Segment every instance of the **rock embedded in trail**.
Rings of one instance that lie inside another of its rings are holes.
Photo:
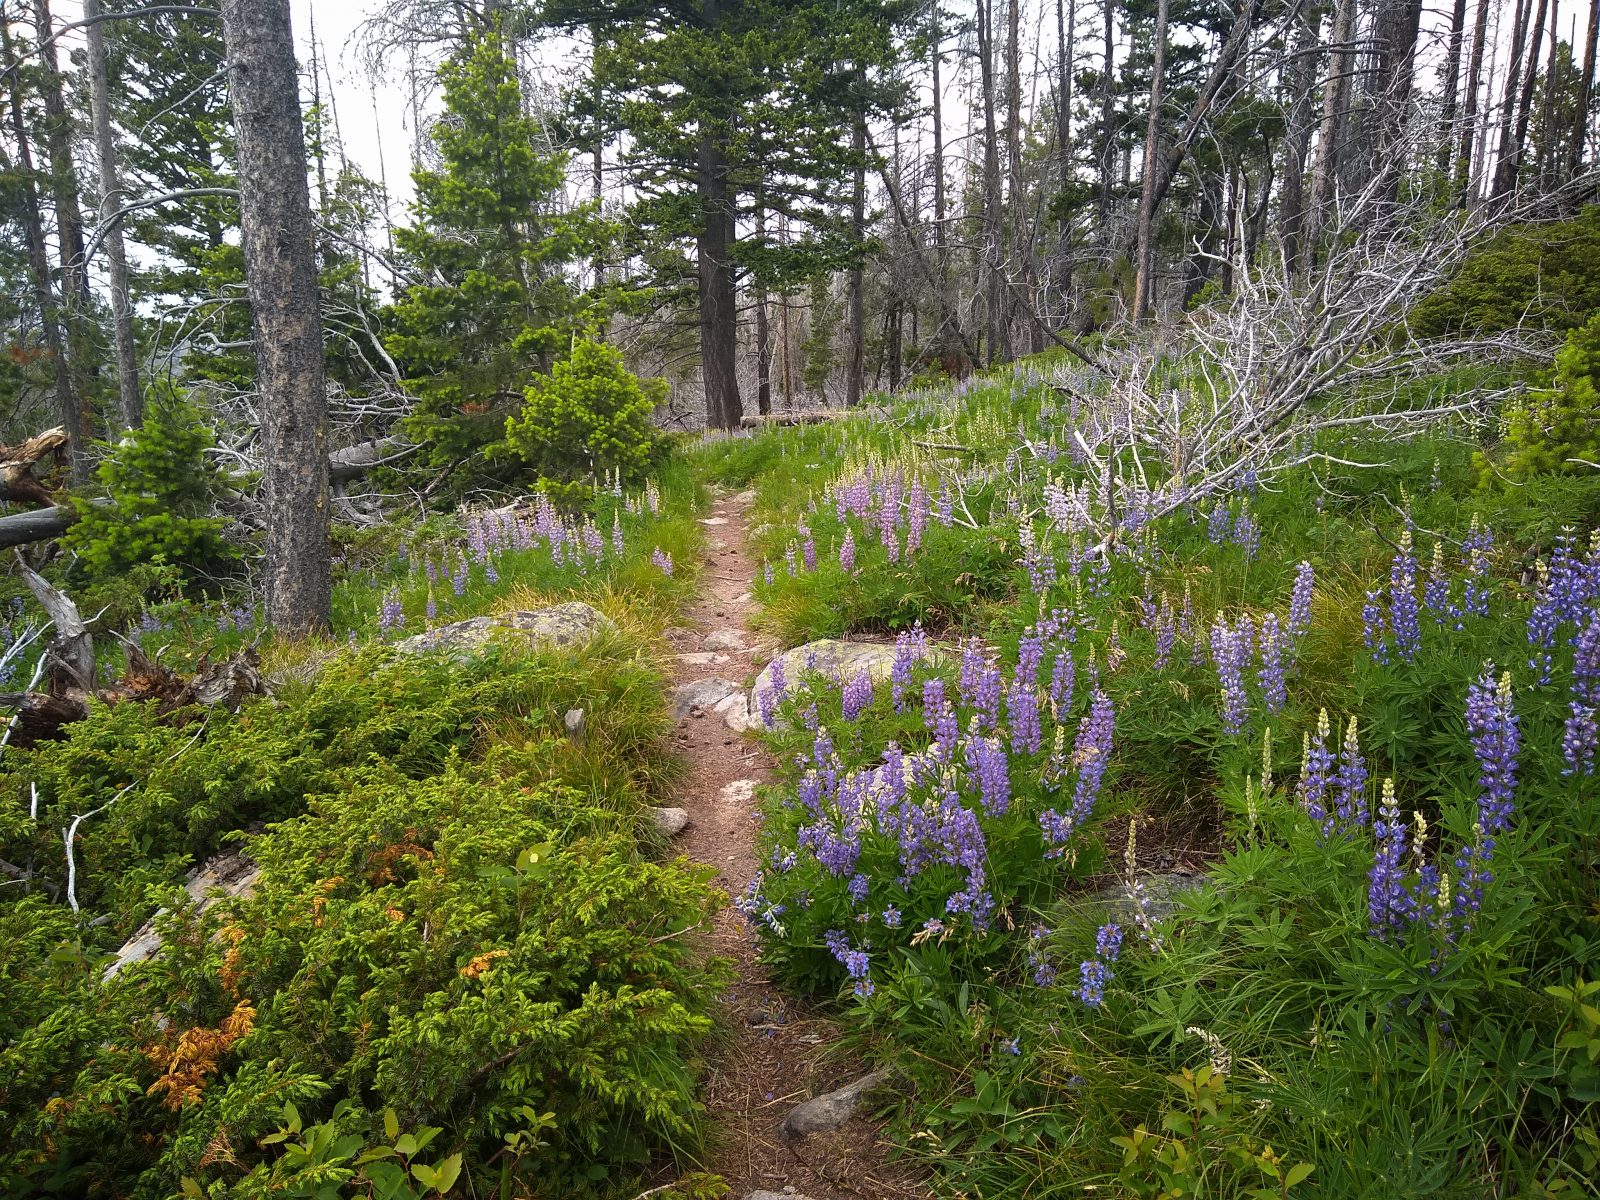
[[[1162,922],[1178,912],[1184,896],[1203,888],[1209,881],[1204,875],[1169,872],[1145,875],[1138,878],[1144,894],[1144,909],[1151,921]],[[1120,880],[1091,894],[1088,898],[1106,907],[1108,920],[1119,924],[1134,925],[1141,907],[1124,880]]]
[[[738,630],[730,628],[716,630],[705,637],[703,644],[704,649],[711,651],[742,651],[746,649],[746,643],[744,637]]]
[[[528,645],[537,649],[564,649],[584,645],[602,632],[614,631],[616,627],[610,618],[583,602],[568,602],[540,610],[507,612],[498,616],[481,616],[442,626],[396,643],[394,649],[401,654],[416,654],[438,650],[460,657],[469,657],[482,652],[507,631],[523,635]]]
[[[686,809],[679,807],[654,807],[649,810],[652,823],[657,832],[668,838],[675,837],[687,829],[691,822],[690,816]]]
[[[863,1095],[886,1082],[889,1077],[889,1070],[879,1068],[838,1089],[802,1102],[787,1114],[780,1126],[780,1133],[790,1139],[801,1138],[817,1133],[838,1129],[852,1117]]]
[[[671,690],[671,709],[674,720],[683,720],[695,709],[709,712],[716,710],[717,706],[732,697],[742,693],[742,687],[734,681],[713,676],[684,683]]]
[[[790,1187],[781,1192],[775,1192],[763,1189],[752,1191],[745,1196],[742,1200],[811,1200],[811,1198],[795,1191]]]
[[[675,626],[666,628],[662,632],[662,639],[675,651],[686,651],[695,647],[700,642],[700,635],[689,629]]]

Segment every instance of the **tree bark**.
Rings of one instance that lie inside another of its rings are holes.
[[[1465,32],[1466,0],[1454,0],[1445,62],[1441,74],[1443,93],[1441,105],[1441,126],[1440,143],[1437,155],[1437,170],[1442,177],[1450,171],[1450,153],[1454,140],[1461,60]]]
[[[1538,78],[1539,45],[1542,39],[1549,6],[1549,0],[1538,0],[1533,29],[1527,47],[1526,69],[1517,108],[1516,125],[1508,156],[1501,155],[1501,173],[1497,190],[1501,196],[1508,196],[1515,190],[1521,170],[1532,107],[1533,97]]]
[[[754,311],[757,369],[757,407],[759,413],[765,415],[771,413],[772,387],[771,379],[772,357],[771,335],[768,308],[769,300],[766,286],[758,280],[754,289]],[[764,208],[758,199],[756,214],[758,239],[764,241],[766,232],[766,216]]]
[[[737,429],[742,410],[737,381],[737,315],[735,282],[731,253],[736,234],[729,170],[721,133],[709,124],[699,132],[697,186],[700,209],[700,227],[697,233],[697,268],[703,385],[709,426],[726,430]],[[707,28],[716,28],[721,18],[723,0],[702,0],[702,17]]]
[[[1006,311],[1002,279],[1001,244],[1002,237],[1000,163],[994,92],[994,50],[992,0],[977,0],[977,36],[983,128],[983,257],[987,277],[986,332],[984,355],[986,365],[993,365],[997,358],[1005,356],[1002,338],[1003,315]]]
[[[236,142],[241,223],[248,300],[251,307],[263,429],[267,617],[274,628],[292,637],[326,632],[331,621],[328,437],[322,337],[306,168],[307,155],[300,108],[289,0],[227,0],[222,10]]]
[[[852,129],[853,174],[851,224],[853,247],[848,283],[848,344],[846,370],[846,407],[857,407],[863,399],[865,372],[865,308],[864,285],[866,140],[864,115],[858,115]]]
[[[1112,197],[1114,126],[1115,15],[1115,0],[1101,0],[1104,7],[1104,55],[1101,85],[1101,137],[1098,157],[1100,175],[1098,219],[1102,240],[1109,243],[1109,226]]]
[[[57,414],[73,445],[82,439],[82,407],[68,359],[59,305],[52,276],[28,128],[20,92],[19,71],[7,70],[12,130],[15,141],[23,226],[44,348],[50,364]],[[7,23],[0,21],[0,41],[4,47],[8,67],[14,68],[18,62]],[[0,162],[9,174],[12,163]]]
[[[1161,138],[1161,109],[1163,101],[1165,60],[1169,17],[1169,0],[1158,0],[1155,21],[1148,117],[1137,228],[1137,264],[1133,316],[1136,321],[1145,319],[1150,307],[1154,259],[1153,236],[1156,211],[1156,190]]]
[[[1298,0],[1294,15],[1295,34],[1292,45],[1292,63],[1289,69],[1290,104],[1284,139],[1284,172],[1279,204],[1279,241],[1285,270],[1292,274],[1298,267],[1305,212],[1304,176],[1311,135],[1313,103],[1321,13],[1313,10],[1312,0]]]
[[[1382,9],[1377,31],[1380,43],[1378,54],[1377,107],[1374,171],[1383,175],[1383,192],[1391,205],[1397,196],[1400,178],[1406,166],[1399,153],[1408,115],[1413,86],[1416,42],[1420,26],[1422,0],[1392,0]]]
[[[1331,33],[1332,46],[1323,96],[1323,111],[1319,128],[1317,150],[1308,209],[1308,234],[1302,246],[1302,273],[1308,273],[1315,253],[1315,245],[1324,222],[1324,212],[1336,188],[1355,57],[1352,42],[1355,34],[1356,0],[1338,0]]]
[[[90,22],[86,31],[88,70],[100,192],[100,214],[102,221],[123,202],[114,132],[111,119],[101,0],[82,0],[83,19]],[[125,248],[121,222],[115,222],[104,237],[117,366],[119,404],[124,428],[139,427],[143,414]]]
[[[1513,142],[1516,123],[1517,101],[1521,79],[1521,67],[1528,21],[1534,0],[1517,0],[1505,84],[1496,167],[1490,196],[1498,200],[1514,187],[1517,167]]]
[[[50,167],[50,183],[55,209],[61,270],[61,319],[64,338],[65,360],[79,409],[76,420],[68,425],[78,434],[87,435],[90,422],[86,401],[89,372],[87,368],[91,342],[87,326],[87,314],[91,298],[84,254],[84,235],[77,176],[71,153],[70,118],[66,109],[53,36],[53,26],[48,0],[33,0],[41,73],[41,91],[45,112],[43,134]],[[89,437],[74,436],[71,445],[70,473],[73,484],[87,483],[90,474]]]
[[[1580,84],[1579,102],[1576,107],[1570,138],[1567,177],[1572,180],[1580,174],[1587,142],[1596,71],[1596,43],[1600,36],[1600,0],[1591,0],[1587,22],[1586,46]]]
[[[1473,154],[1489,14],[1492,0],[1478,0],[1464,96],[1462,124],[1457,145],[1457,159],[1454,190],[1459,200],[1466,201],[1472,184]]]

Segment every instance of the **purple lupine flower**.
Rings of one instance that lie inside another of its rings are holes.
[[[874,693],[871,678],[867,670],[863,669],[844,687],[842,698],[842,709],[844,718],[849,721],[854,721],[871,705]]]
[[[1311,609],[1314,585],[1314,571],[1309,561],[1303,561],[1298,565],[1292,590],[1286,631],[1291,641],[1291,655],[1298,650],[1298,643],[1309,630],[1311,623]]]
[[[1428,570],[1422,596],[1422,607],[1433,616],[1436,624],[1442,625],[1453,610],[1450,601],[1451,580],[1445,568],[1443,548],[1441,542],[1435,541],[1430,566]]]
[[[890,929],[897,929],[901,927],[902,921],[902,914],[896,906],[890,905],[883,910],[882,919],[885,926]]]
[[[1303,733],[1302,771],[1297,791],[1298,800],[1313,820],[1318,823],[1324,837],[1332,835],[1333,821],[1326,804],[1326,797],[1332,782],[1335,767],[1333,753],[1328,747],[1331,730],[1328,712],[1325,708],[1320,711],[1315,737]]]
[[[1084,1004],[1092,1008],[1100,1007],[1103,1003],[1105,987],[1112,977],[1112,973],[1108,966],[1100,959],[1091,959],[1080,963],[1080,985],[1075,993]]]
[[[1458,630],[1463,627],[1461,619],[1464,615],[1487,616],[1489,612],[1489,596],[1488,579],[1490,568],[1489,556],[1493,549],[1493,534],[1475,513],[1468,535],[1461,544],[1467,567],[1463,596],[1460,608],[1456,613]]]
[[[1368,817],[1366,790],[1368,771],[1360,746],[1357,718],[1352,715],[1349,720],[1340,752],[1338,767],[1334,781],[1336,787],[1335,810],[1343,829],[1366,825]]]
[[[864,902],[870,890],[870,878],[865,874],[859,872],[852,876],[847,885],[847,892],[853,902],[858,905]]]
[[[1247,559],[1253,559],[1260,549],[1260,536],[1259,529],[1248,506],[1242,506],[1234,524],[1232,535],[1233,542],[1244,550]]]
[[[1507,828],[1513,811],[1520,742],[1519,720],[1514,710],[1510,674],[1505,673],[1496,684],[1491,664],[1469,689],[1466,705],[1466,717],[1473,748],[1480,767],[1479,823],[1487,836]]]
[[[922,539],[930,514],[929,498],[922,478],[919,474],[913,480],[907,501],[908,513],[905,552],[908,558],[920,548]]]
[[[1416,593],[1417,562],[1413,552],[1410,530],[1402,531],[1398,552],[1392,561],[1390,583],[1390,622],[1396,649],[1405,662],[1413,661],[1421,643],[1421,634]]]
[[[815,539],[808,531],[801,546],[802,560],[806,571],[810,573],[816,570],[817,555]],[[791,569],[791,574],[795,573]]]
[[[392,632],[405,626],[406,620],[402,602],[397,589],[391,588],[385,594],[381,603],[379,631],[380,636],[386,636]]]
[[[436,621],[438,616],[438,607],[437,602],[432,592],[430,591],[427,598],[425,609],[426,620],[430,625]]]
[[[1155,621],[1156,651],[1154,666],[1157,671],[1164,670],[1169,663],[1177,632],[1175,615],[1168,598],[1164,595]]]
[[[1037,818],[1047,842],[1052,848],[1046,856],[1059,857],[1070,835],[1087,819],[1098,797],[1113,747],[1115,723],[1115,710],[1108,696],[1097,689],[1092,699],[1089,713],[1080,721],[1072,757],[1078,776],[1071,807],[1065,815],[1048,808]]]
[[[1096,955],[1107,963],[1114,963],[1119,956],[1123,941],[1123,932],[1118,924],[1108,924],[1098,928],[1096,942]]]
[[[1053,987],[1058,977],[1057,970],[1050,960],[1046,939],[1050,936],[1051,930],[1041,924],[1037,924],[1029,931],[1028,944],[1028,963],[1036,985],[1042,988]]]
[[[1366,591],[1362,609],[1363,633],[1365,643],[1374,661],[1383,664],[1389,663],[1384,613],[1380,604],[1381,592],[1375,589]]]
[[[1003,816],[1008,809],[1011,796],[1008,758],[1005,750],[998,741],[988,738],[969,738],[966,745],[969,771],[977,780],[982,808],[989,816]]]
[[[612,549],[615,555],[620,558],[624,551],[624,536],[619,513],[615,513],[614,518],[611,540]]]
[[[1049,693],[1052,704],[1058,714],[1063,714],[1071,708],[1075,685],[1075,663],[1071,650],[1063,645],[1058,651],[1052,669]]]
[[[914,646],[908,635],[903,632],[897,636],[895,654],[890,673],[891,697],[895,711],[900,712],[904,710],[904,697],[910,686],[914,659]]]
[[[1248,705],[1243,679],[1243,671],[1250,649],[1250,628],[1246,619],[1234,630],[1219,615],[1211,632],[1211,647],[1221,692],[1223,724],[1228,733],[1236,735],[1243,731]]]
[[[1260,634],[1260,664],[1257,677],[1267,712],[1274,715],[1281,711],[1287,700],[1283,654],[1283,640],[1276,614],[1270,611],[1263,616]]]
[[[841,569],[848,574],[854,574],[856,563],[856,545],[853,527],[847,527],[839,549],[839,561]]]
[[[1207,520],[1207,540],[1214,545],[1219,545],[1228,540],[1232,524],[1230,510],[1219,500],[1211,510]]]
[[[931,731],[935,729],[941,713],[946,706],[945,697],[944,681],[939,678],[924,679],[922,701],[925,727]]]
[[[1564,775],[1587,774],[1594,773],[1597,750],[1600,746],[1600,726],[1597,722],[1597,713],[1600,709],[1600,607],[1593,611],[1575,643],[1569,714],[1565,721],[1563,739]]]
[[[936,508],[936,519],[942,527],[949,528],[953,523],[953,512],[954,496],[947,478],[942,484]]]
[[[1407,926],[1416,914],[1415,901],[1404,885],[1402,868],[1406,847],[1407,827],[1398,810],[1392,778],[1385,778],[1380,806],[1373,828],[1376,848],[1374,864],[1369,873],[1368,899],[1370,931],[1374,937],[1385,938]]]
[[[656,545],[651,556],[651,563],[666,576],[671,577],[674,569],[672,555]]]
[[[770,560],[765,560],[763,568],[763,580],[764,584],[767,588],[771,588],[774,584],[775,578],[775,573],[773,565]]]

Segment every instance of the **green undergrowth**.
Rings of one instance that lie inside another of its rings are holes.
[[[1600,885],[1600,787],[1567,758],[1587,679],[1576,642],[1600,606],[1600,475],[1534,473],[1514,482],[1483,468],[1505,454],[1495,423],[1443,423],[1404,440],[1351,436],[1318,444],[1328,458],[1240,477],[1239,485],[1118,533],[1103,553],[1104,499],[1067,437],[1082,415],[1039,364],[895,400],[886,418],[762,432],[709,444],[699,462],[710,477],[756,491],[754,541],[765,560],[754,588],[771,626],[791,645],[824,636],[901,637],[902,662],[892,675],[787,678],[767,736],[783,774],[764,802],[763,869],[740,904],[761,933],[769,966],[793,988],[838,997],[847,1055],[896,1067],[895,1140],[950,1195],[1172,1197],[1586,1196],[1600,1194]],[[1509,815],[1494,806],[1485,739],[1495,713],[1516,717]],[[1216,661],[1245,629],[1236,714]],[[1418,397],[1494,382],[1479,371],[1418,384]],[[1283,694],[1271,695],[1263,632],[1277,621]],[[1169,899],[1155,890],[1173,867],[1204,877]],[[1320,747],[1337,779],[1320,800],[1312,782]],[[1301,574],[1315,582],[1297,626],[1292,597]],[[1104,742],[1090,716],[1102,698],[1116,720]],[[1417,608],[1416,633],[1401,640],[1406,595]],[[1078,528],[1066,487],[1091,514]],[[1071,685],[1052,672],[1070,658]]]
[[[470,519],[364,534],[346,548],[333,642],[262,646],[275,691],[233,712],[97,704],[59,740],[5,750],[0,771],[0,1187],[15,1196],[634,1196],[665,1163],[693,1165],[704,1138],[698,1060],[725,971],[695,940],[722,900],[706,873],[669,856],[644,809],[667,801],[679,778],[654,632],[673,618],[698,565],[698,482],[671,463],[659,483],[549,522],[522,544],[476,544]],[[470,657],[397,653],[383,643],[450,620],[571,599],[595,603],[616,625],[581,647],[535,652],[507,638]],[[146,634],[168,662],[224,653],[256,637],[245,605],[219,613],[180,605],[153,613],[169,626]],[[238,850],[261,869],[248,894],[199,909],[179,887],[197,862]],[[105,977],[115,949],[152,917],[163,939],[160,954]],[[466,574],[461,596],[426,573],[428,559]]]

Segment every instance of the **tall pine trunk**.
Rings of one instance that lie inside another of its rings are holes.
[[[1441,123],[1440,143],[1437,153],[1437,170],[1441,176],[1447,175],[1450,169],[1449,156],[1454,139],[1461,59],[1464,37],[1467,0],[1454,0],[1450,30],[1445,61],[1441,74],[1443,93],[1441,105]]]
[[[1156,191],[1160,157],[1161,113],[1164,89],[1164,75],[1170,0],[1158,0],[1155,21],[1148,117],[1137,228],[1137,266],[1133,314],[1134,320],[1142,320],[1148,313],[1152,298],[1152,276],[1154,265],[1154,227],[1156,212]]]
[[[1472,45],[1465,84],[1463,115],[1457,146],[1457,161],[1455,170],[1454,189],[1459,200],[1466,201],[1472,186],[1473,156],[1489,16],[1492,0],[1478,0],[1475,18]]]
[[[851,215],[852,259],[849,274],[849,337],[846,377],[846,405],[853,408],[860,404],[863,397],[865,369],[865,309],[864,286],[866,133],[864,114],[858,114],[852,129],[853,182]]]
[[[1292,44],[1292,60],[1288,73],[1291,94],[1285,132],[1283,180],[1279,201],[1279,240],[1285,270],[1293,274],[1298,264],[1305,213],[1305,167],[1310,144],[1317,57],[1316,51],[1321,22],[1320,10],[1313,10],[1312,0],[1298,0],[1294,16],[1295,33]]]
[[[991,365],[1007,354],[1002,342],[1006,311],[1002,270],[1002,230],[1000,164],[994,90],[994,49],[992,0],[977,0],[977,46],[979,58],[983,135],[982,202],[983,214],[983,256],[987,287],[985,352],[985,365]]]
[[[1517,102],[1528,21],[1533,3],[1540,2],[1542,11],[1542,0],[1516,0],[1509,61],[1506,73],[1498,148],[1498,155],[1490,198],[1499,199],[1514,187],[1517,171],[1516,153],[1513,149],[1516,123]]]
[[[88,70],[100,192],[101,220],[106,221],[123,202],[108,90],[107,59],[101,15],[101,0],[83,0],[82,10],[85,21]],[[119,405],[124,428],[134,428],[142,424],[142,395],[140,387],[125,248],[121,220],[115,220],[104,237],[117,366]]]
[[[736,429],[743,414],[737,379],[737,317],[735,275],[731,256],[736,233],[732,188],[722,132],[713,125],[701,130],[698,148],[697,177],[700,225],[697,235],[697,265],[702,371],[708,425],[727,430]],[[702,0],[702,17],[706,28],[715,29],[721,21],[724,0]]]
[[[322,341],[303,130],[289,0],[231,0],[222,7],[237,155],[241,226],[247,294],[251,308],[263,432],[267,617],[274,628],[292,637],[325,632],[331,623],[328,434]]]
[[[757,408],[761,415],[771,414],[772,387],[771,382],[772,350],[768,308],[769,298],[766,285],[758,280],[754,288],[754,310],[757,370]],[[755,202],[756,236],[759,244],[765,245],[767,230],[765,200],[758,186]]]
[[[1337,187],[1355,62],[1353,46],[1356,24],[1356,0],[1338,0],[1331,33],[1332,47],[1323,95],[1323,107],[1308,209],[1308,229],[1301,251],[1303,271],[1308,271],[1315,254],[1315,245],[1321,234],[1327,208]]]
[[[1567,170],[1568,179],[1576,178],[1581,171],[1587,140],[1593,100],[1596,69],[1596,43],[1600,36],[1600,0],[1591,0],[1587,21],[1586,46],[1580,84],[1579,101],[1576,106],[1570,137]]]

